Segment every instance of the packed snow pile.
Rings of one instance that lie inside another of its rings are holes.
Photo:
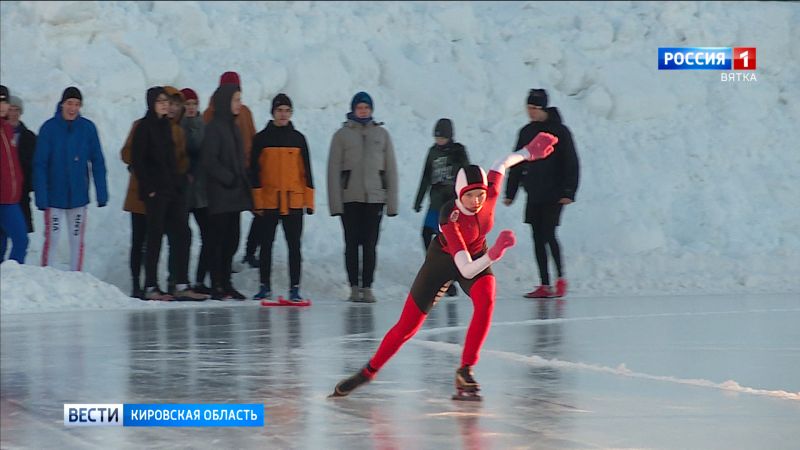
[[[347,296],[340,219],[328,216],[326,174],[329,141],[348,113],[351,96],[362,89],[373,95],[375,120],[383,121],[394,142],[400,171],[400,216],[382,219],[375,287],[379,300],[402,300],[423,258],[420,230],[424,216],[412,208],[434,124],[440,116],[454,119],[456,140],[465,145],[473,162],[486,166],[513,148],[519,129],[528,122],[524,103],[530,88],[545,88],[573,134],[582,168],[577,202],[566,208],[559,231],[568,278],[575,296],[685,292],[800,291],[800,154],[797,150],[800,84],[800,7],[794,3],[694,3],[380,2],[374,3],[302,2],[3,2],[0,50],[2,83],[25,101],[24,122],[34,131],[52,115],[64,87],[76,85],[84,92],[83,114],[97,124],[106,157],[111,200],[107,208],[89,207],[85,271],[100,280],[129,291],[130,216],[121,210],[129,175],[118,154],[132,122],[145,113],[145,90],[153,84],[195,88],[204,108],[222,73],[231,69],[241,75],[244,103],[252,109],[259,130],[268,122],[271,98],[282,91],[294,99],[294,125],[309,139],[318,213],[306,217],[303,242],[304,258],[303,290],[313,298]],[[702,45],[757,47],[757,82],[722,82],[717,71],[657,71],[657,47]],[[499,204],[492,239],[505,227],[517,232],[518,243],[496,267],[501,295],[517,296],[539,284],[529,227],[522,223],[525,195],[520,193],[511,208]],[[276,237],[272,286],[281,292],[287,285],[286,246],[280,231]],[[27,263],[37,265],[42,248],[42,212],[37,212]],[[248,268],[235,276],[236,287],[251,295],[258,288],[258,271]],[[17,268],[2,273],[4,295],[31,285],[9,282]],[[250,213],[242,214],[242,248],[250,225]],[[195,224],[192,262],[196,261],[199,236]]]
[[[30,265],[21,265],[14,261],[4,261],[0,267],[2,282],[0,286],[0,313],[13,312],[63,311],[81,309],[111,309],[147,307],[157,306],[157,302],[148,302],[132,299],[120,291],[117,287],[99,280],[90,273],[65,271],[49,267],[41,267]]]

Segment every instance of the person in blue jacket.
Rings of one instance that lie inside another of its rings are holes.
[[[45,213],[45,237],[42,255],[42,266],[50,265],[61,233],[66,229],[69,236],[71,253],[70,269],[74,271],[82,271],[84,248],[84,236],[89,195],[90,172],[94,183],[98,207],[106,206],[108,199],[106,169],[98,134],[94,123],[80,114],[82,95],[78,88],[72,86],[65,89],[53,117],[45,122],[40,129],[33,164],[33,183],[37,208]]]

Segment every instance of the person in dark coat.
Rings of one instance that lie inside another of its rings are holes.
[[[200,231],[202,244],[198,261],[194,288],[196,292],[211,294],[211,290],[205,285],[205,280],[210,271],[210,249],[209,242],[210,232],[208,220],[208,208],[206,175],[201,165],[202,146],[205,129],[205,123],[198,111],[198,95],[192,88],[185,88],[180,91],[184,97],[184,113],[180,122],[186,137],[186,149],[189,160],[189,183],[187,193],[187,198],[189,210],[194,216]]]
[[[145,202],[147,226],[144,300],[171,300],[175,298],[183,300],[205,300],[207,295],[196,293],[189,288],[188,267],[190,236],[188,230],[188,212],[185,199],[185,178],[179,169],[175,151],[175,146],[171,121],[167,116],[170,99],[163,87],[152,87],[147,92],[147,100],[148,110],[137,126],[133,138],[132,149],[133,171],[139,183],[139,196]],[[175,289],[171,294],[163,293],[158,287],[158,263],[163,237],[165,233],[170,235],[170,253],[174,255],[174,263],[171,267],[176,284]]]
[[[511,171],[507,183],[505,205],[511,205],[521,183],[528,194],[524,221],[532,226],[536,260],[538,265],[541,283],[535,290],[524,295],[528,298],[562,297],[566,295],[567,283],[564,273],[559,242],[556,236],[556,228],[559,224],[563,206],[574,203],[579,179],[579,162],[570,131],[563,123],[557,107],[547,107],[548,99],[547,92],[543,89],[531,89],[528,95],[527,109],[531,122],[521,129],[515,149],[519,149],[540,132],[550,133],[558,138],[553,156],[543,160],[528,162],[515,167]],[[555,263],[558,278],[554,290],[550,285],[550,280],[546,247],[548,247]]]
[[[242,108],[240,87],[232,84],[222,84],[213,95],[215,114],[206,127],[202,148],[202,164],[207,176],[207,195],[212,243],[211,248],[212,298],[220,300],[233,298],[240,300],[247,298],[234,288],[231,279],[231,268],[233,257],[238,248],[240,239],[240,212],[254,209],[247,169],[245,168],[243,139],[236,122],[236,118]]]
[[[430,191],[430,204],[424,220],[422,231],[423,244],[426,251],[433,237],[438,233],[439,227],[438,222],[439,212],[443,205],[454,198],[453,187],[455,183],[456,175],[461,168],[467,167],[470,163],[465,147],[461,144],[454,141],[454,133],[452,121],[446,118],[442,118],[437,121],[434,130],[435,143],[428,151],[422,177],[414,205],[414,210],[420,213],[425,195]],[[455,284],[451,284],[447,292],[448,297],[457,295]]]

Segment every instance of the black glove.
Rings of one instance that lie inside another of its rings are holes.
[[[309,215],[313,215],[314,213],[314,209],[312,208],[306,208],[306,214]]]

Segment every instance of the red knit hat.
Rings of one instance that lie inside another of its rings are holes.
[[[189,88],[185,88],[180,91],[183,94],[185,101],[192,100],[200,101],[196,93],[193,89]]]
[[[220,85],[229,84],[233,84],[237,86],[241,85],[239,74],[235,72],[229,71],[222,74],[220,78]]]

